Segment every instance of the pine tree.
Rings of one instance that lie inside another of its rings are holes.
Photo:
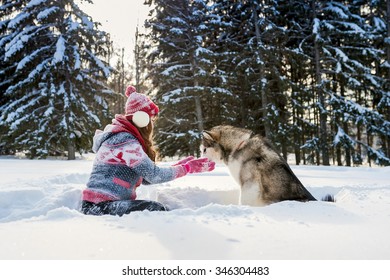
[[[210,16],[214,21],[218,23],[213,29],[214,35],[209,38],[214,41],[209,43],[212,47],[216,60],[215,60],[217,72],[216,74],[222,78],[223,82],[219,84],[227,91],[217,100],[213,99],[209,101],[213,106],[212,115],[207,117],[212,118],[210,126],[223,123],[233,125],[245,127],[250,123],[249,119],[252,108],[255,104],[251,98],[251,86],[249,82],[248,75],[245,71],[249,59],[247,59],[248,51],[246,34],[247,30],[245,26],[248,18],[244,11],[245,7],[240,1],[219,0],[215,2],[210,10]]]
[[[351,158],[359,158],[354,148],[358,145],[363,145],[367,151],[368,157],[382,163],[386,162],[386,157],[374,148],[375,144],[371,142],[370,138],[389,134],[385,119],[377,110],[375,100],[377,95],[383,96],[384,79],[377,75],[378,71],[373,67],[378,61],[383,60],[381,53],[382,51],[375,47],[375,40],[382,37],[367,22],[367,16],[363,14],[367,7],[358,1],[345,5],[338,3],[329,3],[325,5],[325,9],[328,13],[326,22],[328,31],[328,37],[331,44],[326,49],[328,56],[327,74],[332,83],[327,87],[330,105],[332,109],[332,121],[335,134],[333,143],[336,148],[336,157],[338,164],[342,164],[342,154],[341,147],[345,150],[344,157],[347,165],[351,166]],[[367,133],[367,143],[355,141],[354,128],[356,124],[363,125]]]
[[[223,44],[230,62],[225,64],[224,72],[226,73],[229,88],[238,99],[231,102],[236,105],[235,111],[240,113],[236,121],[232,120],[233,124],[249,128],[269,138],[286,158],[289,147],[288,137],[293,133],[289,123],[291,115],[288,111],[289,107],[289,91],[294,86],[289,79],[289,70],[286,64],[289,55],[295,54],[295,50],[291,49],[287,26],[286,15],[289,11],[288,5],[282,1],[267,1],[249,0],[247,1],[217,1],[224,8],[218,15],[225,15],[230,25],[222,29],[225,40]]]
[[[390,131],[389,127],[390,119],[390,43],[390,0],[381,0],[379,1],[369,1],[368,6],[369,13],[366,15],[367,21],[370,27],[369,33],[371,38],[370,42],[374,51],[370,53],[371,62],[375,67],[374,73],[376,84],[378,85],[373,92],[373,109],[379,113],[380,119],[376,121],[370,130],[374,130],[378,137],[377,145],[378,149],[373,153],[377,156],[373,158],[378,162],[388,165],[390,164]]]
[[[384,92],[390,92],[390,0],[386,0],[386,17],[384,17],[386,23],[387,29],[387,35],[384,40],[384,48],[386,52],[386,62],[381,65],[382,70],[382,74],[386,81],[384,85]],[[389,94],[383,94],[383,95],[379,103],[381,108],[380,111],[382,111],[387,121],[390,122],[390,98]],[[382,143],[384,143],[386,148],[384,152],[387,158],[390,158],[390,138],[388,135],[382,139]]]
[[[154,17],[147,22],[150,35],[149,39],[152,45],[152,51],[149,56],[150,66],[149,74],[161,108],[161,117],[157,124],[157,140],[160,152],[164,156],[168,156],[188,154],[199,154],[200,135],[205,127],[204,117],[207,113],[205,109],[205,105],[220,94],[225,94],[226,91],[215,85],[214,53],[212,49],[208,48],[208,43],[214,29],[209,26],[213,24],[213,19],[209,18],[207,1],[178,0],[174,1],[160,0],[148,1],[154,5]]]
[[[151,28],[152,66],[150,70],[154,88],[164,110],[159,122],[160,134],[159,143],[164,155],[192,153],[200,130],[198,119],[203,119],[203,127],[225,123],[249,128],[268,137],[286,158],[288,152],[295,152],[297,165],[301,162],[329,165],[333,158],[333,163],[349,165],[361,163],[366,154],[368,162],[374,161],[379,164],[388,164],[389,136],[389,64],[387,15],[388,1],[324,1],[286,0],[282,1],[260,0],[230,1],[226,0],[204,1],[160,1],[150,1],[156,4],[155,15],[149,22]],[[194,50],[202,50],[199,56],[194,55]],[[193,97],[199,97],[200,103],[195,103]]]
[[[10,86],[16,82],[16,78],[13,74],[15,71],[17,65],[5,60],[5,49],[11,38],[10,36],[6,36],[8,32],[7,28],[10,21],[9,15],[15,12],[21,5],[25,5],[27,1],[1,1],[0,4],[0,58],[0,108],[4,108],[6,104],[12,101],[12,97],[5,96],[4,91]],[[6,134],[7,127],[0,122],[0,154],[11,154],[15,152],[12,147],[8,146],[7,143],[13,139],[9,139]]]
[[[307,40],[311,35],[311,7],[309,1],[293,0],[278,1],[277,15],[279,15],[278,24],[280,28],[285,28],[285,33],[286,41],[282,50],[281,60],[284,61],[285,76],[287,87],[285,90],[287,93],[287,106],[290,116],[285,124],[287,133],[284,137],[290,144],[289,151],[295,153],[295,162],[298,166],[302,160],[305,165],[307,160],[315,162],[319,149],[317,147],[318,142],[314,141],[306,143],[306,138],[313,139],[313,135],[317,134],[317,126],[311,118],[313,114],[311,105],[313,96],[310,86],[310,59],[303,49],[301,44]],[[313,148],[308,149],[302,148],[305,144]],[[306,157],[306,150],[310,153]]]
[[[6,143],[15,149],[28,151],[30,157],[45,157],[51,154],[61,154],[67,150],[68,159],[74,159],[76,150],[81,151],[89,149],[91,145],[91,137],[96,127],[100,126],[107,114],[108,105],[104,98],[112,93],[106,86],[106,80],[110,73],[110,69],[104,61],[107,54],[109,41],[105,33],[98,30],[98,25],[87,15],[71,0],[56,1],[52,0],[34,0],[32,1],[17,1],[19,5],[12,10],[7,9],[3,15],[2,20],[6,19],[6,32],[2,34],[1,42],[5,42],[3,55],[7,64],[14,68],[14,72],[1,72],[2,80],[10,79],[18,83],[9,83],[4,86],[4,95],[7,100],[6,104],[1,104],[0,126],[7,128],[6,136],[11,140]],[[1,1],[3,8],[13,1]]]
[[[315,90],[318,100],[311,98],[315,105],[314,115],[319,117],[314,119],[319,121],[319,133],[314,134],[312,139],[306,142],[304,148],[314,151],[321,151],[323,165],[327,163],[333,148],[335,152],[334,160],[341,166],[344,157],[346,165],[351,165],[351,157],[357,163],[361,157],[361,145],[367,151],[369,158],[378,159],[383,163],[387,161],[380,151],[374,148],[373,137],[388,137],[387,121],[379,114],[375,107],[375,97],[379,92],[382,97],[384,79],[374,73],[378,72],[371,66],[384,59],[380,56],[381,51],[374,47],[374,41],[384,37],[373,33],[373,28],[367,24],[369,18],[361,13],[368,10],[363,1],[345,3],[322,1],[316,2],[312,0],[314,14],[313,21],[313,42],[304,37],[301,44],[304,54],[309,54],[309,59],[313,61],[316,85]],[[366,141],[361,138],[363,129],[367,130]]]

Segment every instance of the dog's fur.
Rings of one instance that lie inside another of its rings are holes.
[[[203,156],[217,162],[222,162],[226,164],[232,176],[241,187],[240,203],[246,205],[257,206],[261,206],[286,200],[308,201],[312,201],[316,200],[297,178],[285,160],[277,153],[268,140],[258,135],[254,135],[250,130],[228,126],[217,126],[209,130],[203,132],[203,139],[201,147]]]

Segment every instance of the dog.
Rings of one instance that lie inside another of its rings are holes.
[[[303,185],[293,172],[283,157],[279,155],[273,147],[269,140],[259,135],[254,134],[251,130],[225,125],[220,125],[203,132],[201,148],[202,156],[206,157],[218,163],[224,163],[228,168],[230,173],[241,188],[240,195],[240,204],[252,206],[263,206],[286,200],[305,201],[317,201],[312,195]],[[332,201],[333,197],[328,196],[322,200]]]

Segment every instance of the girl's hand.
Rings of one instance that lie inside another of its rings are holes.
[[[184,165],[185,164],[189,161],[194,159],[194,157],[192,156],[188,156],[190,157],[187,157],[179,161],[173,165],[172,166]]]
[[[198,173],[207,172],[211,171],[215,169],[215,162],[208,160],[210,159],[204,158],[200,158],[198,159],[193,159],[184,164],[185,167],[188,173]]]

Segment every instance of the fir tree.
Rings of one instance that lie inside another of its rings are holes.
[[[314,107],[314,124],[319,120],[319,133],[315,133],[311,139],[306,141],[304,148],[315,152],[319,161],[318,151],[321,152],[322,160],[325,165],[333,147],[335,151],[334,159],[341,166],[344,157],[346,165],[351,165],[351,158],[360,162],[362,145],[370,157],[377,159],[381,158],[382,163],[387,161],[375,147],[373,139],[378,136],[388,138],[387,122],[375,107],[375,95],[381,94],[384,83],[384,79],[374,73],[378,72],[371,66],[382,60],[381,51],[373,46],[376,39],[384,37],[373,33],[373,28],[367,24],[369,20],[362,12],[368,10],[364,3],[359,1],[346,3],[322,1],[317,2],[312,1],[315,13],[313,19],[313,41],[309,36],[302,39],[300,50],[303,58],[307,54],[315,70],[315,91],[318,103],[315,96],[311,97]],[[367,131],[366,142],[362,138],[362,129]]]
[[[2,80],[9,79],[14,82],[3,85],[4,95],[8,102],[1,104],[0,126],[7,128],[6,136],[10,139],[6,143],[15,149],[28,151],[30,157],[42,157],[67,151],[68,159],[74,159],[76,150],[82,151],[90,148],[93,132],[101,123],[107,115],[108,105],[104,98],[112,92],[106,87],[106,80],[110,73],[110,69],[104,61],[108,48],[109,43],[105,33],[98,30],[98,25],[87,15],[71,0],[56,1],[52,0],[35,0],[31,1],[18,1],[19,5],[13,10],[6,9],[1,19],[6,21],[6,32],[2,34],[0,46],[5,43],[2,54],[6,64],[13,68],[14,72],[1,72]],[[13,1],[1,1],[2,8]]]
[[[150,77],[156,92],[156,97],[160,104],[163,118],[159,119],[157,126],[157,140],[161,154],[167,156],[187,154],[198,154],[200,135],[205,127],[205,105],[220,94],[225,94],[226,90],[214,85],[214,53],[208,46],[214,28],[210,28],[214,21],[207,15],[210,8],[206,1],[178,0],[174,1],[157,0],[149,2],[155,5],[153,18],[148,21],[146,26],[150,28],[149,39],[152,45],[152,51],[149,56],[150,66]]]
[[[361,163],[365,156],[369,163],[374,160],[379,164],[389,164],[389,155],[389,43],[385,36],[389,31],[388,22],[390,7],[389,1],[321,1],[287,0],[283,1],[261,0],[231,1],[225,0],[205,1],[148,1],[155,4],[155,13],[149,21],[152,51],[150,57],[152,62],[149,74],[153,81],[152,86],[161,102],[163,113],[159,123],[159,143],[163,155],[169,155],[193,153],[201,128],[224,123],[249,128],[270,138],[285,157],[290,152],[295,152],[297,165],[301,162],[329,165],[333,158],[333,163],[349,165]]]

